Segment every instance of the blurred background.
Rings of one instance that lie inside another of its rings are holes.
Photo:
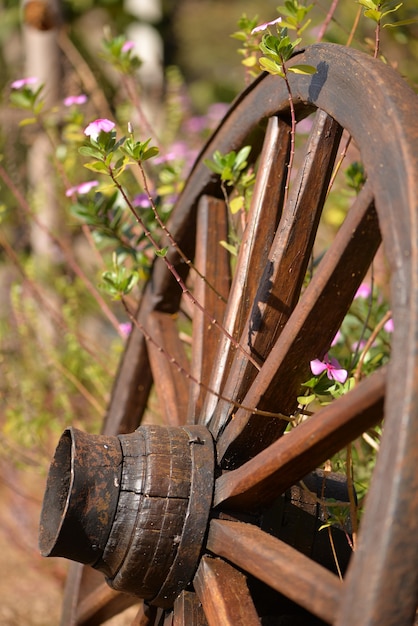
[[[65,195],[66,188],[83,180],[77,149],[84,139],[80,129],[96,117],[115,119],[122,125],[133,119],[142,137],[158,138],[166,151],[183,149],[191,159],[234,97],[244,88],[248,78],[237,51],[241,44],[230,35],[238,30],[238,21],[243,14],[262,22],[277,18],[277,0],[68,0],[4,1],[0,1],[0,472],[0,623],[4,626],[52,626],[58,624],[67,564],[59,559],[44,560],[38,555],[37,529],[47,470],[60,433],[71,424],[96,433],[100,430],[117,365],[128,331],[122,309],[98,288],[102,260],[89,241],[90,233],[76,218]],[[304,33],[303,45],[320,40],[350,44],[366,51],[373,50],[374,34],[372,24],[363,18],[361,6],[354,1],[314,0],[310,24]],[[402,27],[382,29],[382,50],[386,59],[402,73],[415,91],[418,86],[418,23],[418,1],[406,0],[395,18],[406,22]],[[12,82],[33,75],[46,85],[43,94],[44,108],[36,119],[10,101]],[[129,81],[110,63],[102,42],[121,35],[134,43],[134,51],[142,62]],[[65,108],[64,99],[85,93],[85,109]],[[180,179],[191,163],[184,164]],[[104,245],[102,256],[111,254]]]

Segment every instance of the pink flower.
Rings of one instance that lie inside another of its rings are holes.
[[[253,29],[252,29],[251,33],[252,35],[265,30],[270,26],[280,23],[283,19],[280,17],[276,19],[275,20],[263,23]]]
[[[388,333],[392,333],[394,330],[394,325],[393,320],[391,317],[384,325],[383,327],[386,332]]]
[[[128,40],[123,44],[123,45],[120,52],[125,53],[129,51],[135,47],[135,42]]]
[[[25,78],[19,79],[11,83],[11,88],[14,89],[20,89],[25,86],[34,84],[38,82],[38,78],[34,77],[29,77]]]
[[[330,358],[326,354],[323,362],[318,359],[312,360],[310,363],[311,370],[314,375],[317,376],[321,374],[326,370],[327,376],[330,380],[334,380],[338,382],[343,383],[347,380],[348,372],[340,366],[339,362],[334,358]]]
[[[105,132],[108,133],[112,131],[115,127],[115,123],[110,120],[103,118],[99,118],[90,123],[84,130],[84,134],[94,140],[97,140],[101,132]]]
[[[139,208],[147,209],[151,207],[151,204],[148,195],[145,193],[141,193],[136,195],[133,199],[133,206]]]
[[[333,347],[343,339],[343,338],[342,334],[340,330],[338,330],[331,344],[331,347]]]
[[[63,102],[64,106],[69,107],[73,105],[79,105],[83,104],[88,101],[87,100],[87,96],[85,94],[81,94],[77,96],[70,96],[64,99]]]
[[[66,197],[70,197],[74,195],[75,194],[82,194],[80,195],[86,194],[93,188],[97,186],[99,184],[98,181],[94,180],[92,181],[88,181],[72,187],[68,189],[67,189],[65,193]]]
[[[368,283],[362,283],[357,290],[356,295],[355,293],[354,299],[358,298],[362,298],[366,299],[370,297],[371,293],[371,289]]]
[[[354,342],[351,346],[351,350],[353,353],[361,351],[365,348],[367,342],[363,339],[364,340]]]
[[[132,324],[129,322],[124,322],[119,324],[119,329],[122,334],[126,337],[131,333],[132,328]]]

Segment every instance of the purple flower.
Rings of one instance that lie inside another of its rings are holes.
[[[182,141],[177,141],[172,144],[170,151],[164,154],[160,154],[152,160],[155,165],[163,164],[175,160],[183,160],[187,158],[190,151],[186,143]]]
[[[280,23],[283,19],[280,17],[276,19],[275,20],[263,23],[253,29],[252,29],[251,33],[252,35],[265,30],[270,26]]]
[[[134,207],[140,208],[147,209],[151,207],[151,204],[148,195],[145,193],[140,193],[135,196],[132,203]]]
[[[70,96],[64,99],[63,102],[64,106],[69,107],[73,105],[79,105],[83,104],[87,102],[87,97],[85,94],[81,94],[77,96]]]
[[[127,40],[123,45],[120,52],[125,53],[129,51],[135,47],[135,42],[130,40]]]
[[[132,328],[132,324],[129,322],[119,323],[119,329],[123,336],[124,335],[126,338],[131,332]]]
[[[367,342],[363,339],[364,340],[354,342],[351,346],[351,350],[353,353],[361,351],[365,348]]]
[[[208,125],[208,119],[204,116],[193,116],[188,118],[185,124],[188,132],[193,133],[199,133],[207,129]]]
[[[356,295],[355,293],[354,299],[358,298],[362,298],[366,299],[370,297],[371,293],[371,289],[368,283],[362,283],[357,290]]]
[[[393,320],[391,317],[384,325],[383,327],[386,332],[388,333],[392,333],[394,330],[394,325]]]
[[[330,380],[334,380],[338,382],[343,383],[347,380],[348,372],[340,366],[339,362],[335,358],[331,358],[327,355],[325,355],[323,362],[318,359],[312,360],[310,363],[311,370],[314,375],[317,376],[321,374],[326,370],[327,376]]]
[[[11,83],[11,88],[14,89],[20,89],[25,86],[34,84],[38,82],[38,78],[34,77],[28,77],[26,78],[18,79]]]
[[[115,127],[115,123],[110,120],[103,118],[99,118],[90,123],[85,129],[84,132],[85,135],[96,141],[102,131],[108,133],[112,131]]]
[[[97,186],[99,184],[98,181],[94,180],[92,181],[88,181],[72,187],[68,189],[67,189],[65,193],[66,197],[70,197],[74,195],[75,194],[82,194],[80,195],[86,194],[93,188]]]

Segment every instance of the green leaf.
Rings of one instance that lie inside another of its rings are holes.
[[[158,148],[154,146],[145,151],[142,156],[142,160],[147,160],[154,157],[159,154],[159,150]]]
[[[307,65],[304,65],[300,64],[302,65],[294,65],[290,67],[287,68],[289,72],[296,73],[294,74],[308,75],[316,74],[317,70],[314,66]]]
[[[303,396],[299,396],[297,397],[298,403],[302,405],[303,406],[305,406],[309,404],[314,401],[316,397],[315,394],[309,394],[311,395]]]
[[[231,212],[233,215],[237,213],[244,208],[244,197],[240,195],[232,199],[229,204]]]
[[[375,9],[378,5],[378,1],[370,0],[358,0],[358,4],[359,4],[367,9],[371,9],[371,10]]]
[[[109,174],[109,171],[105,164],[101,161],[95,161],[97,162],[88,163],[84,164],[84,167],[92,171],[96,172]]]
[[[397,22],[391,23],[386,23],[383,28],[394,28],[400,26],[408,25],[417,23],[418,19],[414,18],[403,20]]]
[[[369,9],[364,12],[364,14],[365,16],[371,19],[377,23],[380,22],[382,15],[383,14],[379,11],[373,9]]]
[[[89,146],[81,146],[79,149],[79,153],[83,155],[83,156],[87,156],[100,159],[102,158],[102,154],[100,151],[93,147]]]
[[[282,67],[282,65],[265,57],[261,57],[259,60],[260,67],[265,71],[273,75],[278,75],[284,78],[284,73]]]
[[[401,2],[393,8],[383,12],[382,14],[382,18],[391,13],[395,12],[402,6],[402,2]]]
[[[19,123],[19,127],[22,127],[27,126],[33,124],[37,122],[37,119],[34,117],[30,117],[32,118],[26,118],[20,121]]]
[[[243,62],[240,63],[246,67],[252,68],[253,67],[257,64],[257,59],[255,56],[251,56],[241,61]]]
[[[234,168],[237,169],[241,170],[246,167],[247,163],[246,160],[248,157],[251,151],[251,146],[247,145],[242,148],[237,154],[235,159]]]
[[[156,255],[160,257],[165,257],[167,253],[168,249],[168,247],[165,247],[155,251]]]
[[[237,256],[237,245],[230,244],[227,242],[223,240],[222,240],[219,242],[221,246],[227,250],[231,255],[236,256]]]

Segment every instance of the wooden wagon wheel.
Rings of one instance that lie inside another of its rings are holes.
[[[194,297],[239,341],[244,351],[236,349],[225,334],[194,308],[190,371],[218,396],[189,381],[137,327],[133,330],[121,362],[103,432],[107,436],[134,431],[142,420],[153,381],[168,437],[187,459],[191,490],[183,525],[194,555],[189,580],[175,582],[172,600],[141,605],[134,624],[212,625],[314,623],[314,617],[337,626],[398,626],[412,624],[417,604],[418,580],[418,474],[414,457],[418,448],[417,349],[418,325],[418,100],[394,70],[355,50],[328,44],[312,45],[289,62],[316,66],[315,76],[290,76],[291,91],[298,120],[314,114],[313,127],[286,206],[282,209],[290,140],[288,95],[281,78],[262,75],[238,98],[200,155],[171,218],[170,229],[183,252],[189,256],[222,298],[195,276],[193,286]],[[295,483],[384,417],[384,435],[361,527],[358,550],[353,555],[344,581],[260,526],[258,514]],[[391,275],[391,302],[395,329],[390,364],[365,379],[349,392],[282,437],[287,421],[267,412],[289,416],[294,412],[301,383],[309,377],[309,360],[325,355],[382,240]],[[368,178],[307,288],[301,291],[343,128],[354,138]],[[256,186],[232,281],[229,254],[218,242],[226,238],[227,212],[218,180],[203,163],[217,150],[226,153],[249,143],[260,153]],[[183,303],[182,292],[161,258],[156,259],[137,317],[164,350],[189,369],[175,316]],[[107,589],[96,571],[77,564],[71,571],[65,603],[63,624],[100,624],[127,605],[130,597]],[[263,603],[270,588],[308,611],[300,622],[286,621],[274,602],[263,612]],[[167,255],[185,280],[189,270],[173,247]],[[192,533],[186,528],[197,511],[198,502],[208,509]],[[159,430],[140,434],[152,453]],[[69,445],[74,446],[79,434],[66,431]],[[42,515],[46,525],[50,497]],[[164,592],[169,575],[159,582]],[[202,470],[208,487],[202,490]],[[210,432],[216,449],[212,456]],[[182,533],[172,541],[182,544]]]

